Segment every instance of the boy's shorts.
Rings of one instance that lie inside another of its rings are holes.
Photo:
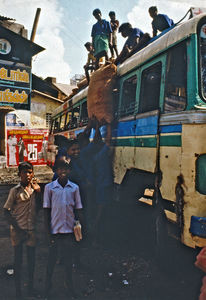
[[[114,36],[112,33],[112,44],[113,46],[117,46],[117,37],[115,32]]]
[[[25,238],[26,237],[20,234],[22,233],[18,233],[13,227],[14,226],[10,226],[10,231],[11,243],[13,247],[17,246],[21,243],[25,242],[26,245],[32,247],[36,246],[36,235],[34,230],[30,231],[26,231],[27,233],[27,237]]]

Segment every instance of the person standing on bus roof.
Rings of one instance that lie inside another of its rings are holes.
[[[114,52],[116,53],[116,57],[118,57],[117,40],[117,30],[119,26],[119,22],[116,18],[115,12],[114,11],[110,11],[109,14],[111,27],[112,29],[112,44],[110,46],[110,50],[112,58],[114,58]]]
[[[129,23],[123,23],[119,28],[119,33],[121,33],[122,37],[127,38],[127,39],[120,54],[117,58],[115,62],[115,64],[118,64],[122,62],[126,59],[129,52],[135,48],[138,44],[140,40],[143,36],[144,34],[142,30],[138,28],[132,28],[132,25]]]
[[[153,36],[154,38],[157,34],[157,31],[159,31],[161,32],[168,28],[172,27],[174,24],[173,20],[168,17],[167,15],[163,14],[158,14],[158,11],[156,6],[151,6],[148,11],[150,15],[153,20],[152,23],[153,32]]]
[[[106,62],[107,61],[109,60],[108,55],[108,49],[112,42],[112,29],[110,23],[104,19],[102,19],[102,15],[100,10],[96,8],[93,12],[93,16],[97,19],[97,23],[93,25],[91,34],[92,38],[92,44],[94,48],[94,55],[96,59],[96,69],[100,68],[99,67],[99,62],[100,58],[105,57]]]

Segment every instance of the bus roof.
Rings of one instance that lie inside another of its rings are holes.
[[[82,90],[75,95],[70,99],[69,99],[64,103],[60,106],[55,109],[52,115],[53,118],[56,114],[57,115],[66,110],[70,107],[70,101],[72,104],[73,105],[78,102],[78,101],[83,99],[87,97],[88,86],[87,88],[86,86],[86,88]]]
[[[133,69],[139,65],[140,65],[155,55],[160,53],[166,49],[173,45],[177,42],[182,40],[197,32],[197,25],[202,18],[206,16],[206,14],[201,14],[177,25],[163,35],[158,38],[154,41],[138,52],[125,61],[124,63],[118,66],[117,73],[120,77]]]
[[[171,46],[197,32],[197,25],[202,18],[206,18],[206,14],[200,14],[184,22],[177,25],[163,35],[159,37],[144,48],[133,55],[120,65],[118,66],[117,71],[118,76],[121,76],[129,72],[136,67],[142,64],[149,59],[154,56],[160,53]],[[87,97],[88,87],[82,90],[75,95],[70,99],[56,109],[52,115],[52,117],[68,109],[70,102],[74,105],[74,104],[83,99]]]

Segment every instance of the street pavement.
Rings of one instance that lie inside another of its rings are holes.
[[[83,264],[87,266],[84,270],[73,267],[73,275],[76,289],[80,294],[78,299],[99,300],[117,300],[121,299],[128,300],[194,300],[198,299],[203,273],[194,267],[195,256],[198,251],[194,251],[183,246],[179,242],[165,237],[162,242],[165,249],[164,255],[157,260],[155,254],[153,231],[151,229],[153,221],[144,216],[145,211],[138,208],[132,201],[128,204],[123,201],[115,201],[109,205],[107,213],[105,216],[105,226],[101,236],[99,245],[93,245],[89,243],[82,244],[81,255],[81,260]],[[0,300],[15,300],[14,279],[13,275],[7,275],[7,269],[13,269],[13,250],[10,243],[9,234],[9,227],[4,218],[2,208],[8,194],[8,192],[12,185],[0,185],[0,192]],[[47,245],[45,241],[45,237],[43,223],[43,211],[41,210],[38,216],[37,223],[38,241],[36,257],[35,286],[40,292],[43,291],[46,265],[47,259]],[[51,299],[60,300],[68,299],[65,294],[64,287],[64,273],[61,263],[56,266],[53,281],[53,288],[51,292]],[[24,294],[26,290],[26,259],[24,259],[23,284]]]

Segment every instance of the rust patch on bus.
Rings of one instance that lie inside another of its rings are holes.
[[[179,231],[180,237],[183,232],[184,222],[184,215],[183,217],[184,209],[184,194],[185,196],[184,188],[182,187],[186,187],[185,185],[184,178],[182,174],[181,173],[178,177],[177,175],[177,181],[175,189],[176,201],[176,207],[177,223]]]

